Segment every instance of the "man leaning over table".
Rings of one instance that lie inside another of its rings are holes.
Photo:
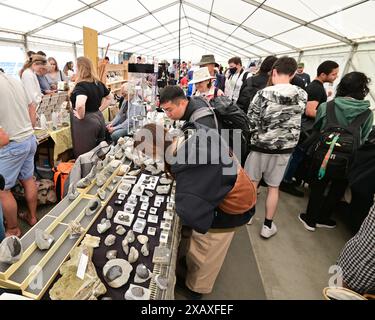
[[[35,124],[30,120],[36,118],[35,113],[35,107],[31,100],[28,96],[21,82],[0,72],[0,94],[2,101],[0,108],[1,115],[0,120],[0,126],[4,132],[8,135],[9,143],[6,138],[3,144],[0,148],[0,173],[4,177],[5,183],[4,190],[0,190],[0,200],[6,224],[6,236],[21,236],[21,231],[18,226],[17,217],[17,203],[11,191],[16,184],[19,179],[25,190],[25,196],[29,212],[19,216],[32,226],[37,223],[36,211],[37,207],[37,187],[33,176],[34,172],[34,157],[37,147],[37,143],[34,133],[33,127]]]

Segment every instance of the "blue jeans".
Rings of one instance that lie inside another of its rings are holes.
[[[0,243],[5,237],[5,231],[3,217],[3,215],[2,206],[0,202]]]
[[[111,136],[112,141],[116,144],[117,144],[118,140],[122,137],[124,137],[128,135],[128,129],[120,129],[115,131],[114,131]]]

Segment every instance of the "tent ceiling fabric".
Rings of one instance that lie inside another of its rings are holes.
[[[274,0],[157,0],[42,0],[34,1],[12,0],[0,0],[0,8],[2,15],[0,26],[0,33],[12,33],[78,44],[82,44],[82,25],[99,31],[99,47],[106,47],[109,43],[112,50],[131,52],[153,56],[178,55],[179,7],[182,2],[181,45],[184,53],[193,55],[193,59],[203,54],[213,53],[225,60],[234,55],[250,58],[274,54],[298,52],[317,46],[344,44],[350,45],[362,40],[375,39],[375,20],[372,15],[375,11],[375,1],[369,0],[290,0],[286,1]],[[10,34],[9,39],[15,38]]]

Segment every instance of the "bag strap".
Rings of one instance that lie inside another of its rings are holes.
[[[367,109],[367,110],[358,115],[351,123],[349,126],[349,129],[354,130],[358,130],[367,120],[371,113],[371,110]]]
[[[243,84],[247,79],[248,75],[250,72],[245,72],[242,80]]]
[[[332,101],[328,102],[326,111],[327,113],[327,122],[326,127],[325,129],[337,126],[339,125],[336,115],[335,108],[335,103],[333,99]]]
[[[218,131],[219,129],[219,125],[216,114],[214,110],[210,104],[206,99],[200,98],[198,98],[206,104],[207,108],[200,108],[194,111],[189,120],[189,121],[194,122],[195,122],[200,119],[207,116],[213,115],[214,117],[216,128]],[[196,98],[191,98],[194,102],[194,99],[198,99]]]

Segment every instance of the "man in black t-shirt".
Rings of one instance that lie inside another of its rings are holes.
[[[337,79],[339,71],[339,66],[336,62],[332,61],[324,61],[318,68],[317,73],[317,77],[306,89],[308,96],[308,101],[305,114],[310,118],[315,119],[318,107],[322,103],[327,102],[327,94],[324,87],[324,83],[333,83]]]
[[[306,88],[308,95],[308,100],[305,113],[302,118],[301,133],[300,141],[292,155],[288,168],[285,174],[283,182],[280,186],[280,190],[282,191],[298,197],[303,197],[304,193],[296,189],[296,186],[293,182],[293,178],[300,164],[306,156],[303,150],[300,146],[303,141],[311,134],[319,105],[327,101],[327,94],[324,87],[324,83],[332,83],[337,79],[339,71],[339,65],[333,61],[325,61],[318,67],[317,76],[313,82]]]
[[[304,63],[299,63],[298,65],[297,74],[296,72],[296,77],[299,77],[302,81],[303,79],[304,84],[304,88],[310,85],[311,80],[310,79],[310,75],[304,72]]]

